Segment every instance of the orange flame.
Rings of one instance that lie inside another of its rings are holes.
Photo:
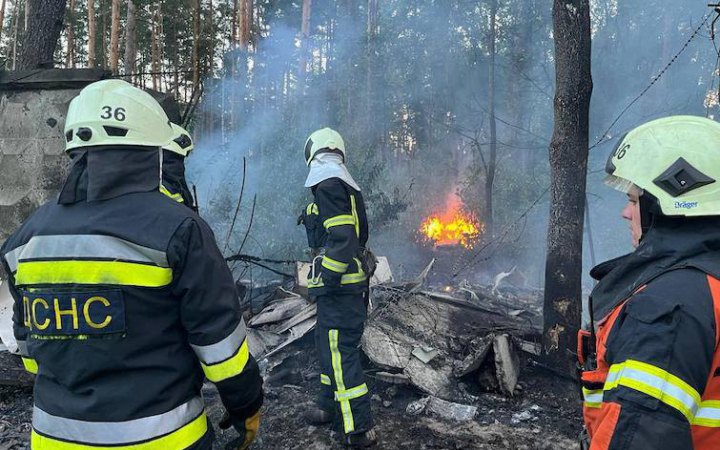
[[[457,197],[453,196],[450,200],[450,205],[444,213],[431,215],[424,220],[420,227],[420,232],[424,241],[434,242],[434,246],[460,245],[466,248],[472,248],[480,235],[484,230],[483,224],[469,212],[464,211]]]

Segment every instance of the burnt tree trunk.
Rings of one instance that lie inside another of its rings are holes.
[[[63,26],[66,4],[66,0],[27,0],[26,7],[30,10],[26,32],[23,35],[17,62],[16,69],[52,68],[54,64],[53,55],[58,43]]]
[[[124,69],[127,81],[132,81],[133,75],[136,70],[137,48],[137,19],[135,0],[128,0],[125,33]]]
[[[493,190],[497,164],[497,125],[495,111],[495,70],[496,48],[496,29],[498,4],[497,0],[491,0],[490,30],[489,39],[489,46],[490,58],[488,82],[489,100],[490,147],[489,151],[485,183],[485,231],[487,236],[492,239],[494,232],[493,207]]]
[[[88,46],[87,50],[88,54],[88,68],[96,68],[96,23],[95,4],[95,0],[88,0],[87,6],[88,12]]]
[[[575,375],[575,361],[576,335],[581,323],[581,291],[583,224],[589,133],[589,108],[592,91],[591,62],[591,41],[589,0],[554,0],[553,13],[555,44],[556,78],[556,90],[554,104],[554,130],[549,152],[551,171],[551,199],[545,279],[544,312],[544,354],[550,366]]]

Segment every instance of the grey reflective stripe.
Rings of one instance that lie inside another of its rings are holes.
[[[18,348],[20,355],[24,357],[28,357],[29,355],[28,351],[27,342],[23,340],[18,340],[17,342]]]
[[[217,363],[228,359],[237,353],[239,348],[246,337],[246,327],[244,319],[241,318],[240,322],[232,333],[217,343],[205,346],[191,345],[191,346],[202,363],[209,365]]]
[[[584,391],[584,401],[588,403],[602,403],[603,401],[603,391],[601,390],[597,390],[593,391]]]
[[[204,408],[202,398],[195,398],[190,401],[165,413],[138,419],[121,422],[109,422],[85,421],[60,417],[52,415],[35,406],[33,410],[33,428],[38,432],[53,438],[88,444],[103,445],[125,444],[153,439],[172,432],[184,426],[200,415]]]
[[[708,419],[718,421],[720,421],[720,408],[710,407],[706,407],[701,405],[695,416],[695,419]]]
[[[165,252],[145,247],[116,237],[103,235],[48,235],[32,237],[29,242],[9,252],[5,257],[12,272],[16,272],[19,260],[48,259],[58,258],[69,259],[88,258],[122,260],[147,263],[152,263],[158,266],[167,268],[169,266]]]
[[[18,264],[18,253],[22,250],[23,246],[21,246],[12,251],[7,253],[4,257],[9,267],[11,272],[16,272]]]

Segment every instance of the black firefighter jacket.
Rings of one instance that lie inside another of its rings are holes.
[[[212,436],[200,393],[205,377],[216,384],[225,407],[239,419],[254,414],[263,403],[262,382],[256,362],[248,350],[245,330],[232,277],[207,224],[188,208],[159,192],[159,154],[156,148],[99,148],[72,152],[73,166],[59,198],[40,207],[0,248],[0,258],[10,276],[10,290],[15,300],[14,329],[26,367],[36,374],[31,444],[34,450],[119,449],[211,449]]]
[[[313,187],[314,202],[307,206],[304,216],[309,238],[311,247],[324,247],[324,255],[315,259],[308,284],[310,294],[314,296],[338,294],[350,294],[361,293],[367,290],[368,280],[362,261],[362,252],[368,242],[368,222],[362,193],[354,189],[338,178],[330,178]],[[313,234],[318,237],[312,239]]]

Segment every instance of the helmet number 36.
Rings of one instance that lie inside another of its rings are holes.
[[[103,112],[100,117],[102,119],[109,119],[113,118],[117,121],[124,121],[126,118],[125,113],[125,109],[121,107],[115,108],[108,106],[103,106],[102,108]]]

